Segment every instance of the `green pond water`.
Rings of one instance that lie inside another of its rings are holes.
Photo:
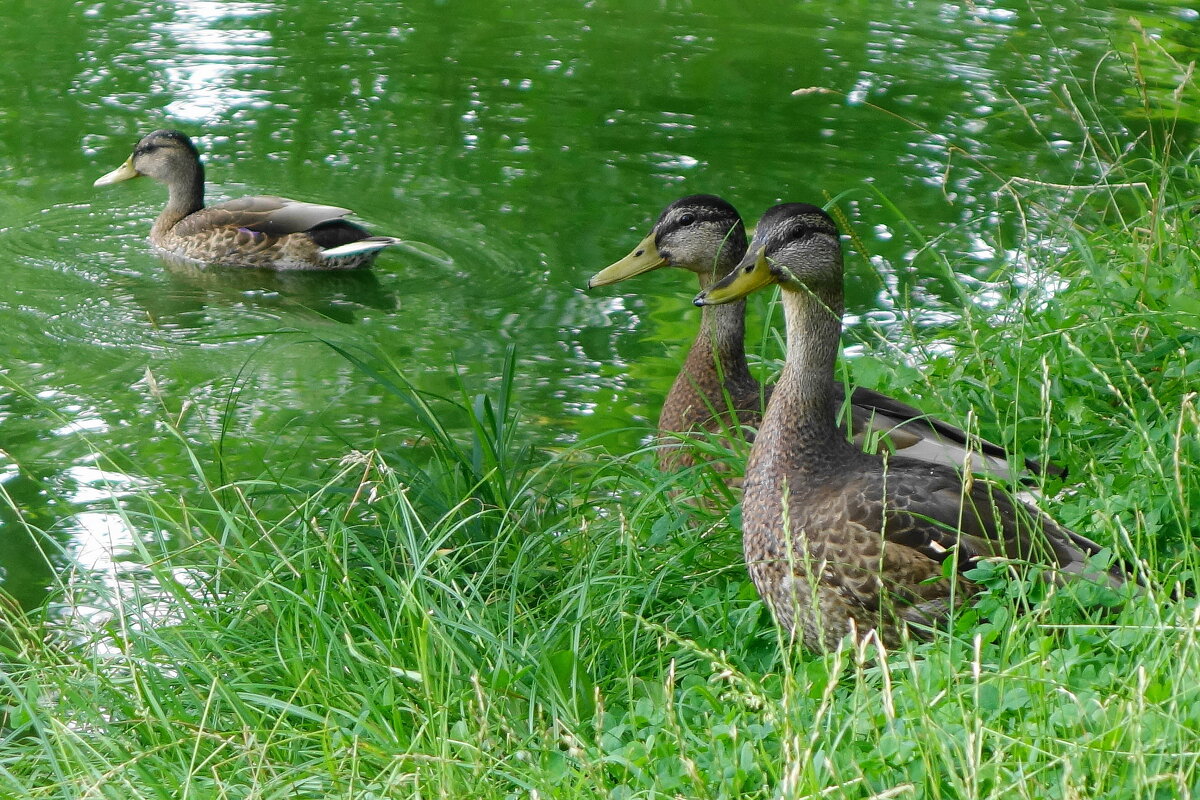
[[[1196,12],[1185,3],[799,2],[382,2],[75,2],[0,4],[0,416],[0,562],[4,588],[27,608],[45,601],[58,573],[93,569],[119,578],[123,553],[154,532],[133,529],[113,513],[112,496],[138,489],[186,495],[200,487],[172,425],[205,457],[222,450],[228,481],[265,476],[302,481],[328,474],[349,450],[402,447],[410,413],[323,341],[389,356],[420,388],[454,394],[458,372],[476,392],[495,384],[510,345],[519,363],[516,396],[531,435],[548,448],[608,432],[607,447],[630,450],[645,439],[696,323],[691,278],[667,271],[587,294],[586,277],[630,250],[666,203],[687,193],[712,192],[732,200],[750,221],[776,201],[835,199],[858,238],[848,262],[849,339],[867,328],[889,337],[902,320],[934,324],[962,302],[940,262],[921,251],[923,237],[952,253],[963,286],[982,303],[997,303],[1018,281],[988,282],[1004,269],[1023,270],[1022,247],[1042,232],[1036,201],[1022,220],[1005,201],[1004,181],[1016,175],[1056,184],[1090,184],[1099,168],[1071,105],[1089,107],[1115,131],[1147,125],[1127,64],[1143,29],[1185,60],[1200,42]],[[193,134],[206,162],[209,200],[266,192],[349,207],[374,231],[427,242],[451,256],[451,264],[386,251],[371,272],[349,275],[283,275],[167,267],[150,252],[144,239],[166,193],[149,180],[93,189],[92,180],[122,163],[141,134],[164,126]],[[1170,74],[1146,66],[1150,87],[1169,95]],[[791,94],[802,87],[828,87],[836,93]]]

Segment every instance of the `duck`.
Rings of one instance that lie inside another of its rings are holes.
[[[745,352],[745,300],[741,299],[721,305],[704,304],[697,334],[663,404],[658,422],[657,460],[662,471],[679,470],[696,465],[695,449],[682,444],[686,436],[698,431],[726,434],[739,427],[751,431],[759,425],[762,409],[774,390],[772,385],[761,385],[750,372]],[[733,270],[748,250],[747,230],[739,213],[731,203],[713,194],[694,194],[667,204],[650,231],[629,254],[590,277],[588,290],[612,284],[661,268],[673,267],[696,274],[702,291]],[[913,458],[962,468],[969,464],[972,469],[1009,480],[1046,473],[1062,476],[1066,472],[1050,464],[1046,469],[1030,458],[1014,469],[1003,446],[967,434],[964,430],[878,391],[856,386],[851,393],[845,431],[859,449],[879,444],[882,436],[889,448]],[[845,404],[845,389],[840,382],[832,388],[836,408]]]
[[[1058,524],[1047,514],[1016,499],[997,483],[936,463],[890,453],[870,454],[850,443],[837,426],[835,364],[838,355],[844,292],[841,243],[837,226],[823,209],[805,203],[788,203],[769,208],[760,221],[746,253],[730,273],[698,294],[693,302],[702,307],[741,302],[751,292],[772,285],[780,286],[787,338],[785,364],[772,392],[747,461],[742,500],[743,549],[751,579],[783,631],[813,651],[831,651],[849,634],[859,642],[873,635],[886,647],[895,647],[908,635],[925,639],[979,588],[963,575],[983,559],[999,558],[1041,566],[1054,581],[1084,578],[1117,587],[1126,582],[1117,567],[1105,572],[1088,560],[1101,551],[1100,545]]]
[[[374,236],[360,226],[344,219],[350,210],[267,195],[244,197],[209,206],[204,205],[205,173],[193,140],[179,130],[156,130],[142,137],[124,164],[94,181],[94,186],[105,186],[148,175],[168,188],[168,203],[152,224],[148,241],[162,255],[196,263],[243,268],[279,270],[350,270],[369,266],[383,248],[404,244],[403,240],[389,236]]]

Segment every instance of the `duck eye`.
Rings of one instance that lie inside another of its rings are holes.
[[[689,226],[695,223],[696,219],[695,215],[691,213],[684,213],[679,219],[679,224],[682,226]]]

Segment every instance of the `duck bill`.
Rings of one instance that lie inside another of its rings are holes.
[[[96,186],[104,186],[132,179],[142,175],[134,168],[132,157],[129,157],[121,166],[97,179],[93,185]]]
[[[699,306],[722,304],[740,300],[752,293],[774,282],[774,278],[765,255],[765,248],[760,248],[752,260],[744,259],[733,271],[701,293],[696,297],[694,303]]]
[[[654,236],[652,232],[638,244],[628,255],[597,273],[588,282],[589,289],[618,282],[666,265],[666,259],[661,256],[655,243]]]

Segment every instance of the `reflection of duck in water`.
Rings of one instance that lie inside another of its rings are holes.
[[[700,331],[663,405],[658,431],[668,442],[693,430],[717,432],[738,424],[756,426],[773,386],[761,387],[749,372],[744,349],[744,299],[722,305],[703,307]],[[742,220],[732,205],[713,195],[694,195],[678,200],[665,208],[650,233],[630,254],[590,278],[589,288],[614,283],[663,266],[679,267],[697,274],[702,290],[733,270],[746,251],[746,235]],[[861,448],[874,437],[885,435],[890,446],[908,457],[960,467],[970,462],[978,469],[1009,479],[1013,475],[1003,447],[977,438],[968,439],[966,432],[882,393],[859,387],[850,396],[850,424],[856,444]],[[662,468],[686,467],[696,463],[692,453],[676,444],[668,444],[658,451]],[[845,403],[844,388],[839,382],[832,387],[835,408]],[[1026,461],[1029,471],[1041,472],[1036,462]]]
[[[1101,547],[1066,529],[1040,511],[1015,500],[988,480],[965,478],[954,469],[897,455],[886,458],[865,453],[850,444],[835,423],[835,371],[843,306],[843,273],[839,233],[833,221],[818,206],[788,203],[770,209],[761,220],[746,255],[730,274],[699,294],[697,305],[737,302],[758,288],[779,284],[787,329],[787,359],[763,418],[747,464],[743,500],[743,542],[749,573],[781,625],[814,649],[834,648],[846,633],[875,631],[886,644],[896,644],[906,623],[926,627],[944,621],[952,609],[977,590],[961,573],[985,558],[998,557],[1047,566],[1056,578],[1082,574],[1103,583],[1122,584],[1120,572],[1100,573],[1086,563]]]
[[[152,245],[167,254],[199,262],[227,266],[281,270],[346,270],[368,266],[383,247],[405,244],[402,240],[387,236],[372,236],[359,226],[342,219],[350,210],[271,196],[245,197],[206,207],[203,200],[205,174],[196,149],[189,138],[176,130],[157,130],[144,137],[123,165],[94,182],[98,187],[146,175],[168,186],[169,201],[154,223],[149,237]]]
[[[288,310],[305,309],[335,322],[354,323],[361,311],[372,309],[388,312],[395,310],[398,303],[396,294],[385,287],[373,270],[307,271],[280,271],[216,269],[185,259],[162,254],[168,286],[163,286],[163,276],[153,275],[132,278],[125,276],[118,279],[157,324],[170,324],[177,328],[204,327],[206,323],[195,315],[210,306],[218,308],[236,305],[254,308]]]

